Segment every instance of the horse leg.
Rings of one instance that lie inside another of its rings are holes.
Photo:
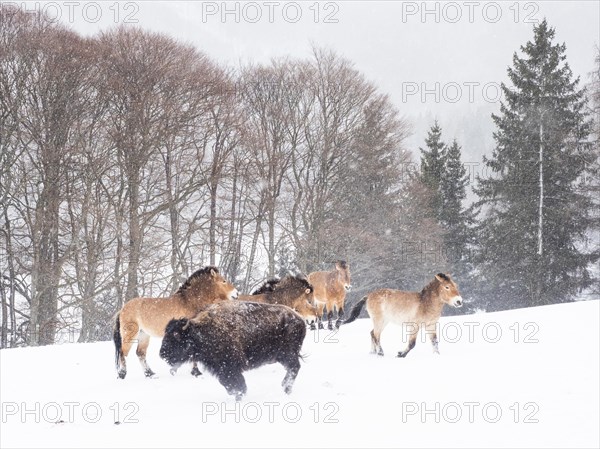
[[[133,345],[137,341],[137,337],[139,333],[139,327],[135,321],[128,322],[123,320],[124,316],[121,316],[120,329],[121,339],[121,352],[119,355],[118,378],[124,379],[127,373],[126,364],[126,358]]]
[[[198,363],[195,361],[193,363],[193,367],[191,373],[193,376],[197,377],[201,375],[202,374],[198,367]]]
[[[426,332],[429,336],[433,349],[434,354],[439,354],[438,344],[437,327],[437,323],[431,323],[427,325],[426,326]]]
[[[315,307],[317,310],[317,328],[320,329],[324,329],[323,322],[322,324],[322,319],[324,311],[324,308],[325,304],[319,301],[315,301]]]
[[[136,353],[143,368],[146,377],[151,377],[155,375],[155,374],[150,368],[147,363],[146,359],[146,355],[147,349],[149,345],[150,339],[150,335],[149,335],[142,331],[140,331]]]
[[[338,314],[337,316],[337,320],[334,327],[339,328],[343,322],[344,313],[343,304],[343,302],[341,305],[339,304],[336,306]]]
[[[333,307],[330,311],[328,304],[327,308],[328,310],[327,314],[328,322],[328,330],[333,330],[333,326],[332,322],[333,316]]]
[[[410,333],[409,338],[409,343],[407,348],[403,351],[399,351],[397,357],[403,358],[415,347],[416,343],[417,336],[419,331],[419,327],[417,326],[416,330]]]
[[[374,320],[374,327],[370,334],[371,338],[372,347],[371,352],[372,354],[376,354],[380,356],[384,355],[380,342],[381,333],[382,333],[386,325],[385,321]]]

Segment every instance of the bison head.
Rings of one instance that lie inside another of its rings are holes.
[[[173,367],[172,371],[178,369],[182,364],[191,360],[194,353],[194,344],[191,324],[189,320],[185,319],[174,319],[169,322],[166,328],[160,351],[160,357]]]

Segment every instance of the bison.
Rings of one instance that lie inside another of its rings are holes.
[[[159,355],[171,366],[173,374],[184,362],[200,362],[208,372],[215,375],[230,395],[234,395],[238,402],[248,389],[242,372],[268,364],[278,362],[288,371],[281,384],[287,394],[291,393],[293,384],[300,368],[300,352],[306,333],[306,326],[302,317],[287,306],[271,304],[232,301],[214,304],[191,319],[173,319],[167,325]]]

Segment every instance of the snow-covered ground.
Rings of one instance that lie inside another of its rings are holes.
[[[0,351],[1,447],[322,447],[600,447],[599,341],[600,301],[594,301],[441,319],[439,356],[432,354],[430,343],[421,343],[403,360],[394,356],[404,345],[402,328],[389,326],[381,338],[386,357],[370,356],[370,320],[358,320],[333,335],[326,331],[308,334],[304,347],[306,358],[291,395],[286,396],[279,385],[285,371],[278,365],[270,365],[247,373],[248,395],[237,405],[215,378],[205,375],[195,379],[183,367],[174,378],[158,355],[159,341],[153,339],[149,352],[149,364],[158,373],[158,379],[145,379],[134,353],[128,357],[129,376],[124,380],[117,380],[113,364],[114,350],[112,342],[4,350]]]

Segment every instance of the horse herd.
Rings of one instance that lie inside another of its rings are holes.
[[[347,320],[343,321],[346,292],[351,289],[349,264],[338,260],[332,270],[268,280],[250,295],[239,295],[237,289],[221,275],[217,267],[209,266],[198,270],[189,277],[174,294],[166,298],[136,298],[127,302],[116,316],[113,336],[118,377],[122,379],[126,376],[126,357],[136,341],[136,353],[147,377],[155,376],[145,359],[150,337],[163,337],[160,355],[171,367],[173,375],[183,363],[193,362],[192,375],[199,376],[198,362],[218,380],[239,401],[247,391],[243,372],[270,363],[279,363],[287,370],[282,385],[286,393],[290,393],[300,367],[301,349],[309,324],[311,329],[323,328],[322,317],[326,313],[329,329],[333,329],[333,315],[337,312],[335,327],[355,321],[365,305],[374,325],[371,332],[372,354],[384,355],[379,338],[388,323],[404,324],[411,323],[408,348],[398,353],[398,357],[405,357],[415,345],[419,330],[423,325],[430,337],[434,352],[438,352],[438,340],[435,332],[444,304],[461,308],[462,300],[457,285],[448,274],[438,273],[419,293],[388,289],[378,289],[365,296],[353,307]]]

